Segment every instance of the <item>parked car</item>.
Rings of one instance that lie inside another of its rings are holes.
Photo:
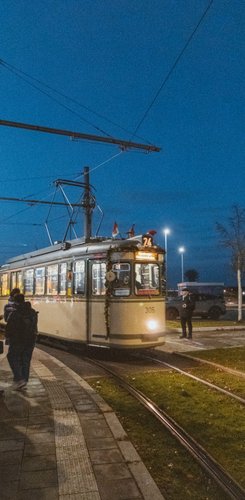
[[[192,296],[195,301],[195,309],[193,315],[204,318],[209,318],[215,320],[219,320],[220,316],[225,314],[226,312],[225,300],[221,297],[214,296],[209,294],[200,293],[198,294],[192,294]],[[166,304],[166,315],[168,320],[174,320],[178,318],[181,306],[182,296],[176,297],[168,297]]]

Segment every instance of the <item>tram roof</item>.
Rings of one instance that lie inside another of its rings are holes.
[[[64,253],[69,257],[70,255],[82,253],[82,254],[102,252],[111,249],[121,249],[123,250],[138,249],[142,248],[142,234],[131,238],[123,239],[104,238],[100,237],[92,238],[86,242],[84,237],[63,242],[59,242],[44,248],[16,256],[9,259],[5,264],[1,266],[1,269],[6,269],[17,266],[36,264],[41,261],[45,260],[49,261],[55,258],[60,259],[65,257]],[[163,252],[165,251],[155,244],[151,249],[157,249]]]

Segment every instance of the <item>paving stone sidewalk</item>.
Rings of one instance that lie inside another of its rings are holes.
[[[27,391],[15,391],[11,389],[12,377],[5,355],[0,355],[0,387],[4,389],[4,395],[0,396],[0,500],[34,500],[129,500],[133,499],[162,500],[163,497],[143,463],[113,411],[95,391],[78,375],[48,354],[35,348],[32,363],[31,376]]]

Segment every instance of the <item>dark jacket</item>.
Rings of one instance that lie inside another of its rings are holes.
[[[180,313],[180,317],[183,318],[191,318],[193,314],[193,312],[195,308],[195,302],[191,295],[188,294],[187,296],[183,297],[182,298]]]
[[[37,333],[37,312],[27,303],[22,304],[16,305],[16,308],[9,314],[6,327],[6,335],[8,338],[10,345],[21,346],[29,346],[34,345],[36,339]]]

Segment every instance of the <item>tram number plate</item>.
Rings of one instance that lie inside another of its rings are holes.
[[[145,247],[152,247],[153,245],[153,237],[150,235],[148,234],[144,234],[142,238],[144,248]]]
[[[153,306],[149,306],[145,307],[145,312],[146,314],[150,314],[155,313],[155,307]]]

